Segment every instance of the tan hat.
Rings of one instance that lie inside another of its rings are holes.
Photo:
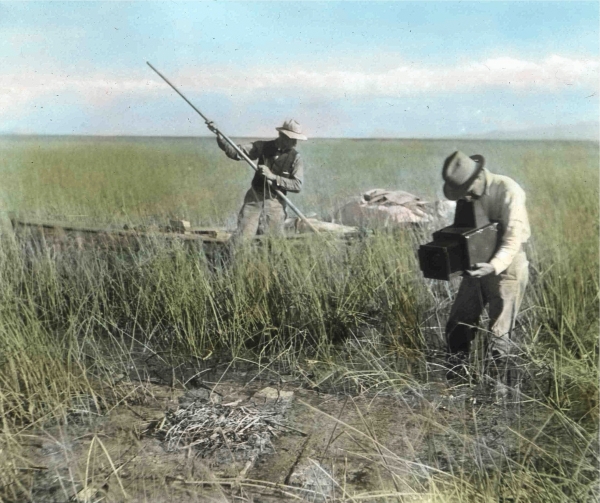
[[[445,197],[450,200],[457,200],[466,195],[472,184],[483,168],[485,163],[484,157],[480,155],[473,155],[469,157],[460,151],[456,151],[446,159],[443,167],[442,174],[445,183],[443,189]]]
[[[301,127],[299,123],[293,119],[285,121],[281,127],[275,128],[279,131],[283,133],[287,136],[293,139],[302,140],[307,140],[306,136],[301,133]]]

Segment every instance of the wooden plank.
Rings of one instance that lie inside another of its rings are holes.
[[[104,247],[121,247],[134,246],[135,242],[141,239],[158,239],[175,240],[221,245],[226,244],[233,234],[222,228],[190,228],[189,233],[168,232],[164,230],[114,229],[97,227],[79,226],[68,223],[52,222],[45,222],[11,218],[12,227],[18,234],[22,228],[37,232],[35,236],[51,244],[64,243],[70,239],[75,241],[75,246],[80,249],[93,246]],[[334,237],[346,241],[366,235],[364,231],[353,228],[350,232],[347,228],[340,232],[333,229],[323,235]],[[299,243],[315,238],[313,233],[291,233],[284,235],[286,239]],[[254,242],[261,242],[269,238],[269,236],[259,235],[254,237]]]

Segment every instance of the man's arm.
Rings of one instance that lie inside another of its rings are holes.
[[[224,140],[220,134],[217,134],[217,141],[219,148],[225,152],[228,157],[232,159],[237,161],[241,160],[241,158],[234,148],[230,144]],[[256,144],[259,142],[255,142],[253,143],[243,144],[239,144],[238,147],[252,160],[256,160],[259,156],[259,152]]]
[[[502,237],[500,247],[494,255],[490,262],[494,269],[495,274],[499,274],[508,268],[519,251],[523,242],[529,237],[529,223],[525,205],[526,197],[524,191],[517,186],[506,195],[502,212],[503,216],[502,221],[507,222],[507,225]]]
[[[299,154],[297,154],[291,168],[291,172],[289,173],[289,177],[279,176],[275,176],[274,181],[277,189],[282,189],[291,192],[298,193],[301,189],[303,181],[303,162]]]

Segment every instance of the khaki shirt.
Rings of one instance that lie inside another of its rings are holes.
[[[276,140],[269,141],[257,141],[246,144],[237,145],[252,161],[258,160],[258,164],[266,165],[276,177],[272,185],[284,194],[288,192],[300,192],[303,181],[303,161],[298,152],[293,148],[283,151],[278,148]],[[270,190],[272,186],[263,176],[256,173],[252,181],[252,188],[260,194],[266,197],[275,197]],[[240,160],[239,155],[229,144],[217,137],[219,146],[231,159]]]
[[[500,222],[502,234],[499,248],[490,261],[497,275],[504,272],[521,249],[522,244],[526,242],[530,236],[530,227],[525,204],[526,200],[525,192],[515,181],[508,177],[491,173],[484,168],[485,178],[485,192],[478,201],[482,206],[490,221]]]

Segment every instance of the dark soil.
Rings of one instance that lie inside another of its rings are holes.
[[[298,381],[246,371],[204,371],[195,378],[170,372],[169,379],[156,377],[156,370],[140,376],[136,370],[138,381],[125,378],[123,385],[132,388],[129,399],[100,412],[73,410],[63,424],[47,427],[29,440],[28,456],[36,465],[28,480],[31,502],[103,501],[148,501],[159,502],[232,501],[277,502],[300,498],[307,501],[351,500],[357,494],[414,493],[427,490],[433,477],[451,478],[471,473],[499,473],[535,459],[534,445],[543,437],[545,449],[559,456],[561,448],[571,456],[577,439],[565,444],[565,433],[538,402],[496,403],[490,388],[482,384],[452,386],[434,375],[428,384],[380,392],[336,393],[308,389]],[[290,398],[264,430],[269,446],[251,451],[234,443],[247,441],[248,435],[229,436],[225,443],[219,430],[212,430],[214,440],[193,445],[191,439],[169,449],[166,433],[175,423],[174,412],[196,402],[209,411],[212,406],[222,420],[231,408],[239,408],[237,417],[254,407],[278,407],[278,393]],[[267,387],[276,395],[268,400],[256,394]]]

